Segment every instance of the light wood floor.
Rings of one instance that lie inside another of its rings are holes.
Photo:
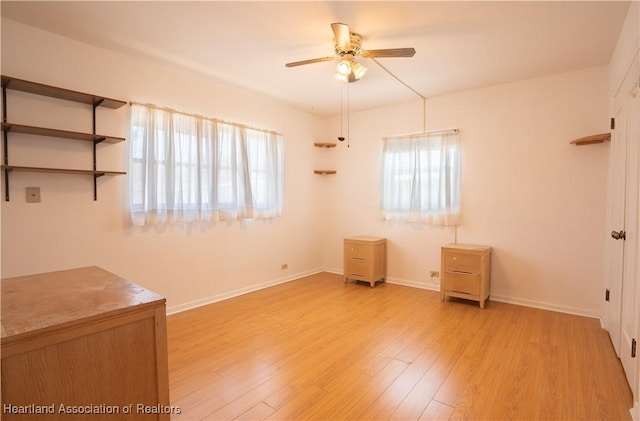
[[[170,388],[172,405],[179,405],[183,411],[172,420],[254,420],[347,419],[380,420],[457,419],[628,420],[633,398],[607,334],[594,319],[489,301],[483,311],[474,303],[454,299],[443,303],[436,292],[388,284],[344,284],[340,275],[319,274],[168,317]]]

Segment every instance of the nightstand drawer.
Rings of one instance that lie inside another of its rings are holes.
[[[480,276],[468,274],[446,272],[443,274],[445,285],[445,291],[455,292],[469,294],[477,296],[480,292]]]
[[[481,257],[482,256],[474,254],[456,253],[448,252],[444,254],[444,270],[452,272],[460,272],[480,275]]]
[[[354,243],[346,245],[345,249],[346,257],[350,259],[356,258],[357,259],[366,259],[371,258],[373,249],[372,245],[366,244],[352,244]]]
[[[348,267],[348,271],[347,276],[355,279],[356,277],[366,278],[370,276],[369,272],[370,270],[370,262],[364,259],[351,258]]]

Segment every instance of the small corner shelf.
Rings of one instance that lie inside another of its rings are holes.
[[[332,148],[336,147],[336,143],[328,142],[315,142],[314,145],[315,147],[324,148]]]
[[[314,142],[314,147],[319,148],[324,148],[328,149],[337,147],[335,142]],[[326,175],[336,174],[337,170],[331,170],[319,169],[314,171],[315,174]]]
[[[603,133],[601,134],[593,135],[572,140],[569,144],[574,144],[578,146],[603,143],[611,140],[611,133]]]
[[[97,200],[97,178],[106,175],[123,175],[127,172],[98,170],[96,166],[97,155],[96,148],[97,144],[102,143],[113,144],[125,141],[122,137],[100,135],[96,133],[96,107],[102,107],[112,109],[119,109],[128,102],[42,84],[2,75],[1,77],[2,93],[3,117],[1,127],[3,134],[3,146],[4,160],[1,166],[5,176],[5,200],[9,202],[9,174],[14,171],[84,175],[94,176],[94,200]],[[92,105],[93,127],[93,133],[76,132],[58,129],[11,123],[7,121],[7,104],[6,93],[8,89],[85,104]],[[93,169],[89,170],[64,168],[39,167],[10,165],[8,159],[8,133],[17,133],[84,141],[93,144]]]

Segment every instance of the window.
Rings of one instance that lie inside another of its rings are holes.
[[[437,225],[456,225],[462,223],[460,189],[460,142],[457,130],[384,138],[383,143],[381,186],[382,210],[385,219],[397,219],[411,221],[421,221]]]
[[[159,222],[203,222],[219,220],[269,218],[281,215],[283,192],[283,140],[281,135],[275,133],[145,105],[133,104],[131,117],[130,192],[131,211],[134,223],[140,225]]]

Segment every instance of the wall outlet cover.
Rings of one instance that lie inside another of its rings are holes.
[[[39,187],[27,187],[26,190],[26,202],[29,203],[37,203],[41,202],[40,189]]]

